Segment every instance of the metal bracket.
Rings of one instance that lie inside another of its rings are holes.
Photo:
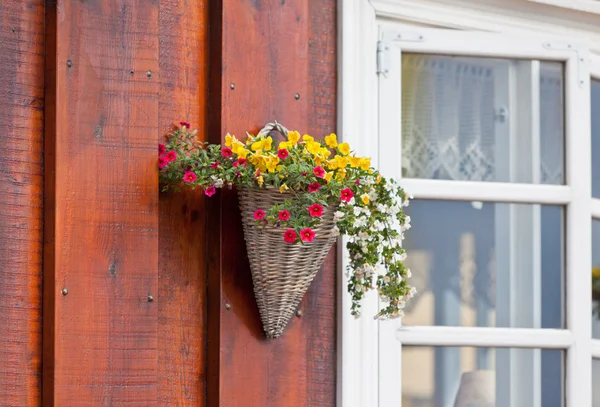
[[[567,42],[553,41],[543,43],[544,48],[552,50],[566,51],[570,51],[575,53],[577,60],[578,84],[580,88],[587,86],[587,82],[589,79],[589,74],[586,68],[586,65],[589,64],[589,58],[586,52],[578,45]]]
[[[377,74],[381,74],[385,77],[389,71],[389,67],[387,59],[387,54],[390,50],[390,46],[395,43],[410,42],[420,42],[425,41],[425,37],[423,34],[410,32],[402,32],[390,30],[386,30],[383,34],[381,39],[377,44]]]

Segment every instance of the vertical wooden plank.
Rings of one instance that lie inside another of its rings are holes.
[[[269,341],[265,339],[253,293],[252,284],[235,194],[224,191],[209,219],[209,235],[221,236],[219,241],[209,240],[209,346],[208,405],[231,406],[277,406],[288,405],[335,406],[335,258],[332,251],[302,304],[303,316],[292,320],[282,338]],[[211,61],[222,56],[222,66],[211,70],[212,80],[222,71],[222,76],[218,91],[221,96],[219,124],[211,125],[213,132],[222,135],[227,131],[242,136],[246,130],[255,131],[266,122],[275,119],[292,128],[322,136],[335,130],[335,0],[319,1],[313,0],[264,1],[222,0],[221,13],[211,18],[211,22],[218,20],[211,31],[213,51]],[[211,327],[216,319],[221,323],[218,327]]]
[[[41,316],[43,184],[44,68],[44,1],[40,0],[0,1],[0,121],[0,324],[2,331],[0,338],[0,404],[14,406],[39,405],[41,400]]]
[[[201,192],[182,191],[181,193],[160,195],[159,234],[159,306],[158,361],[160,368],[158,380],[158,404],[164,406],[204,406],[205,399],[206,345],[206,233],[206,203]],[[159,128],[162,135],[169,131],[173,121],[189,121],[193,127],[199,129],[199,136],[203,141],[206,136],[206,116],[208,49],[208,0],[160,0],[159,26],[160,30],[159,60],[161,76],[159,104]]]
[[[55,48],[54,145],[51,167],[55,180],[54,191],[55,208],[48,248],[53,250],[53,264],[45,264],[53,280],[45,279],[49,295],[54,297],[54,377],[43,377],[52,382],[52,398],[43,405],[71,406],[106,405],[155,405],[157,401],[157,367],[158,253],[158,196],[156,163],[158,131],[158,96],[160,76],[158,61],[158,2],[152,1],[104,0],[82,1],[59,0],[54,14],[48,16],[56,18]],[[156,299],[150,303],[148,295]]]

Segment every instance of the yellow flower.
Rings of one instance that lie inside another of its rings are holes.
[[[282,193],[287,190],[288,190],[288,188],[286,184],[282,184],[279,189],[280,193]]]
[[[294,144],[298,143],[300,136],[299,132],[295,131],[289,131],[287,137],[288,137],[288,141]]]
[[[305,134],[302,138],[304,142],[308,144],[310,142],[314,142],[314,138],[312,136]]]
[[[361,157],[351,156],[349,157],[350,165],[352,168],[356,168],[360,166],[360,162],[362,159]]]
[[[239,148],[236,154],[241,158],[246,158],[248,156],[249,152],[248,150],[242,147],[243,148]]]
[[[330,182],[333,175],[333,172],[326,172],[325,177],[324,175],[324,179],[328,182]]]
[[[368,158],[365,158],[361,159],[360,164],[360,168],[366,171],[369,170],[370,166],[370,158],[366,157]]]
[[[338,148],[341,154],[346,155],[348,155],[350,152],[350,147],[348,143],[342,143],[338,145]]]
[[[257,177],[256,179],[259,186],[259,187],[263,187],[262,186],[264,182],[264,178],[261,176]]]
[[[337,147],[338,145],[337,138],[336,134],[332,133],[330,135],[325,137],[325,141],[328,147],[333,148]]]
[[[263,148],[266,152],[267,151],[271,150],[272,146],[272,137],[268,136],[264,141]]]
[[[310,141],[312,142],[307,142],[307,148],[310,153],[314,155],[317,155],[319,152],[321,148],[321,146],[318,142]]]
[[[280,160],[279,159],[277,156],[269,156],[265,162],[267,170],[270,172],[275,172],[275,171]]]
[[[336,179],[341,182],[343,180],[344,180],[347,174],[345,169],[342,169],[336,173]]]
[[[327,162],[327,165],[330,170],[334,170],[338,168],[339,166],[339,162],[338,160],[339,156],[335,156],[335,157]]]
[[[284,149],[289,150],[293,147],[293,143],[289,142],[280,142],[278,146],[278,150]]]
[[[254,137],[248,133],[247,134],[247,138],[245,143],[247,146],[252,144],[254,140]]]
[[[362,202],[366,205],[369,204],[370,200],[369,196],[367,195],[369,194],[365,194],[361,195],[361,197]]]
[[[225,144],[226,145],[224,146],[231,147],[233,142],[238,140],[234,137],[236,136],[232,136],[228,133],[227,132],[225,139],[226,139]]]
[[[321,148],[317,154],[319,156],[324,159],[328,158],[331,154],[331,152],[329,149],[325,148]]]
[[[348,164],[348,158],[346,157],[340,157],[342,156],[338,157],[339,168],[345,168]]]
[[[321,157],[317,156],[316,158],[315,156],[315,163],[318,167],[319,166],[322,164],[323,160]]]
[[[598,267],[594,267],[592,273],[593,277],[597,278],[600,277],[600,268]]]
[[[381,179],[381,175],[378,175],[377,180],[376,178],[376,183],[378,184],[380,183],[382,178]]]
[[[251,149],[254,151],[262,150],[264,146],[264,140],[260,140],[253,143],[252,144]]]

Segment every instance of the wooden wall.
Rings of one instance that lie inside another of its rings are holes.
[[[296,406],[333,406],[335,402],[335,258],[332,251],[301,306],[302,316],[294,319],[281,339],[265,341],[254,298],[234,192],[225,191],[209,200],[197,193],[159,194],[156,169],[157,143],[173,122],[190,121],[208,141],[219,142],[226,131],[242,135],[274,119],[302,131],[321,136],[335,130],[336,0],[94,0],[90,1],[18,0],[0,3],[0,93],[0,143],[0,313],[0,322],[8,334],[0,335],[0,405],[33,405]],[[43,308],[42,301],[42,240],[43,244]]]

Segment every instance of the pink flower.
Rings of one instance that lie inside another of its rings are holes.
[[[237,168],[239,165],[238,161],[234,161],[232,164],[233,167]]]
[[[353,198],[354,194],[350,188],[346,188],[341,191],[341,195],[340,197],[342,201],[348,202]]]
[[[183,179],[184,181],[190,183],[194,182],[197,178],[197,175],[194,173],[190,171],[189,171],[185,173]]]
[[[289,220],[290,216],[290,212],[287,210],[283,210],[279,212],[279,220],[284,221],[285,221]]]
[[[244,158],[238,158],[237,162],[238,162],[239,165],[242,165],[247,166],[247,160]]]
[[[231,148],[227,147],[223,147],[221,151],[223,156],[228,158],[232,156],[233,154]]]
[[[175,151],[171,151],[167,152],[165,156],[164,156],[167,161],[170,162],[174,161],[177,157],[177,155]]]
[[[292,229],[289,229],[284,232],[284,241],[288,243],[293,243],[295,242],[297,237],[297,233]]]
[[[166,146],[164,144],[160,143],[158,145],[158,151],[159,155],[161,155],[165,154],[166,150]]]
[[[323,206],[317,203],[315,203],[308,208],[310,216],[313,217],[321,217],[323,214]]]
[[[302,172],[302,176],[305,177],[307,176],[307,172]]]
[[[284,159],[286,159],[289,155],[289,154],[288,150],[284,149],[280,149],[279,151],[278,149],[278,157],[283,160]]]
[[[217,167],[221,164],[219,162],[215,162],[211,164],[211,168],[214,169],[219,168]]]
[[[360,185],[360,181],[358,178],[355,182],[356,185]]]
[[[265,212],[263,210],[259,209],[254,212],[254,219],[256,220],[260,220],[264,219],[265,215]]]
[[[236,176],[238,177],[242,177],[242,173],[240,172],[236,172]]]
[[[214,195],[216,192],[216,187],[214,186],[210,186],[206,188],[204,192],[205,194],[206,195],[210,197]]]
[[[321,186],[318,182],[312,182],[308,187],[308,191],[312,193],[320,190]]]
[[[309,242],[309,243],[312,242],[315,236],[315,232],[313,231],[309,228],[306,228],[300,231],[300,237],[302,241]]]
[[[323,168],[319,166],[318,166],[313,169],[313,171],[314,175],[319,178],[323,178],[325,174],[325,172]]]
[[[181,121],[180,124],[182,127],[187,127],[185,128],[190,129],[191,126],[189,122],[183,121]]]
[[[164,168],[167,164],[168,166],[169,161],[164,157],[159,157],[158,162],[159,169],[160,168]]]

